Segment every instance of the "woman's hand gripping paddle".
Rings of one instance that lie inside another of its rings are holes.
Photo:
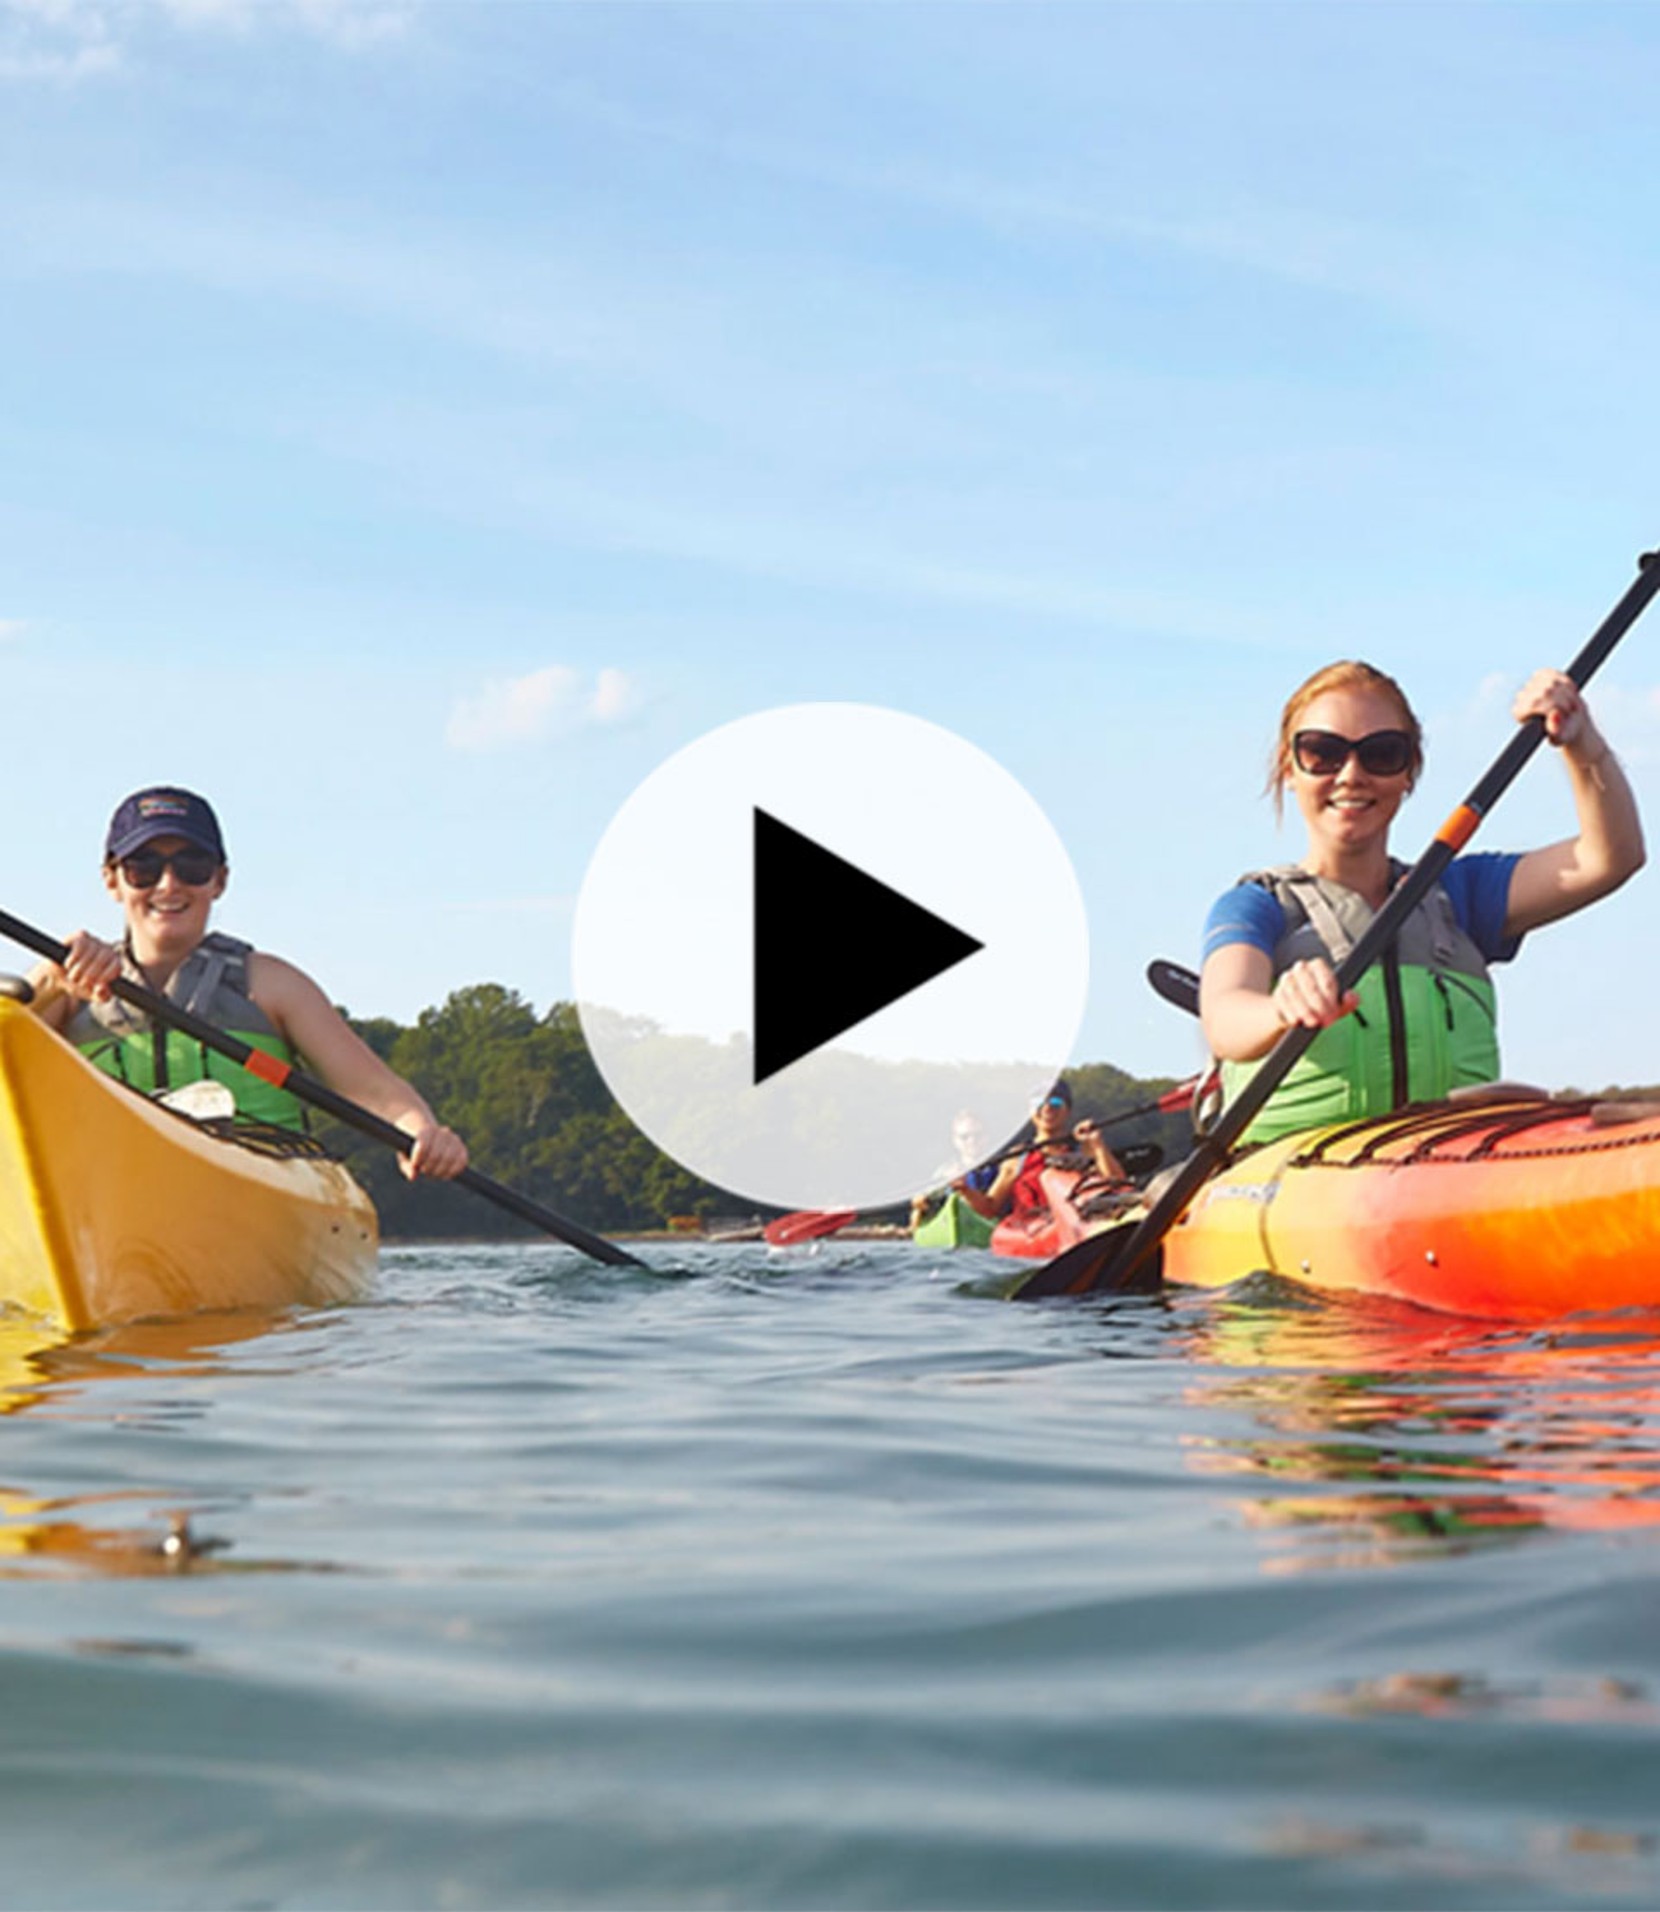
[[[1136,1281],[1153,1279],[1163,1239],[1320,1032],[1299,1024],[1286,1030],[1236,1099],[1224,1108],[1215,1126],[1183,1164],[1155,1205],[1141,1220],[1090,1237],[1034,1272],[1013,1294],[1019,1300],[1127,1289]],[[1351,991],[1440,878],[1449,861],[1465,845],[1545,737],[1544,721],[1536,715],[1521,725],[1492,766],[1443,825],[1423,855],[1397,887],[1336,971],[1340,994]],[[1660,551],[1642,556],[1637,577],[1565,673],[1581,690],[1660,590]]]
[[[169,1024],[278,1087],[399,1152],[409,1153],[414,1139],[393,1124],[330,1089],[326,1084],[225,1032],[159,994],[123,977],[112,983],[113,994],[158,1021]],[[597,1260],[612,1265],[640,1267],[646,1265],[622,1249],[470,1167],[453,1180],[505,1210]],[[67,961],[67,946],[1,910],[0,933],[56,963]]]

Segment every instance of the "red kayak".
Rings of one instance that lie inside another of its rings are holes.
[[[992,1233],[990,1248],[996,1254],[1029,1259],[1051,1259],[1101,1228],[1102,1222],[1139,1199],[1140,1191],[1131,1183],[1104,1183],[1098,1175],[1073,1168],[1045,1168],[1040,1177],[1048,1206],[1017,1211],[1002,1219]]]

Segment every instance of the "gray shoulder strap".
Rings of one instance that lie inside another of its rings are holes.
[[[213,932],[203,939],[176,977],[174,999],[190,1012],[204,1016],[210,1015],[210,1006],[224,984],[228,983],[237,994],[246,995],[246,960],[251,946],[234,938]]]
[[[1325,895],[1317,879],[1301,871],[1286,879],[1302,904],[1310,922],[1328,951],[1333,964],[1340,964],[1353,948],[1354,941]]]
[[[1329,952],[1333,963],[1339,964],[1353,947],[1354,939],[1345,928],[1323,892],[1319,880],[1297,865],[1283,865],[1246,874],[1240,881],[1256,883],[1274,892],[1283,904],[1290,895]]]

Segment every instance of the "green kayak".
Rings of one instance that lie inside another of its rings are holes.
[[[983,1248],[989,1245],[995,1222],[977,1213],[957,1191],[949,1191],[944,1200],[914,1231],[913,1240],[917,1245],[935,1248]]]

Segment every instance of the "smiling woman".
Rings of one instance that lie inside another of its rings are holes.
[[[1405,872],[1388,853],[1389,828],[1422,768],[1421,730],[1405,694],[1393,679],[1366,663],[1344,662],[1323,668],[1295,691],[1283,711],[1269,779],[1277,805],[1289,786],[1308,830],[1308,848],[1300,864],[1251,873],[1215,904],[1206,926],[1200,1012],[1230,1100],[1286,1029],[1300,1025],[1320,1032],[1243,1135],[1257,1143],[1301,1129],[1368,1116],[1499,1078],[1496,1001],[1487,966],[1513,957],[1525,932],[1576,911],[1619,887],[1644,861],[1642,830],[1630,786],[1571,678],[1553,669],[1535,672],[1514,702],[1518,722],[1538,716],[1568,768],[1579,826],[1575,837],[1528,853],[1488,853],[1455,857],[1379,963],[1349,993],[1340,993],[1335,972]]]
[[[227,887],[229,868],[218,820],[207,801],[187,790],[161,786],[136,793],[117,807],[106,838],[103,881],[122,909],[126,931],[119,946],[77,929],[67,940],[66,961],[44,960],[30,976],[36,1013],[83,1051],[100,1069],[149,1094],[170,1091],[213,1076],[226,1083],[242,1116],[290,1128],[304,1127],[303,1105],[288,1091],[218,1057],[182,1032],[166,1028],[113,995],[111,985],[124,976],[287,1064],[303,1058],[326,1084],[414,1137],[414,1145],[403,1158],[408,1174],[450,1179],[467,1167],[467,1150],[460,1137],[440,1123],[419,1093],[387,1066],[350,1028],[316,982],[292,965],[208,928],[211,909]]]

